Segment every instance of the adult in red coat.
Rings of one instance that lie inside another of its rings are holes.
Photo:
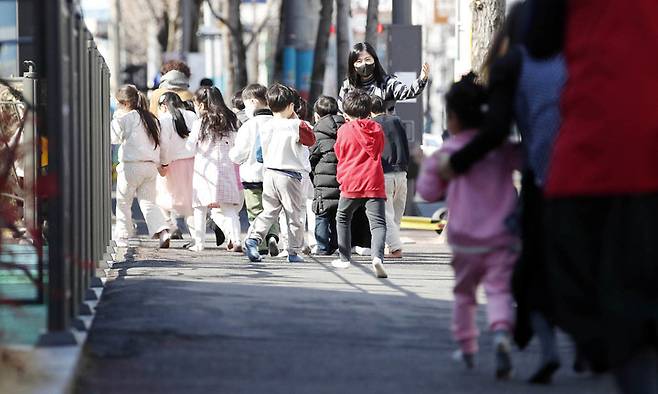
[[[554,149],[546,188],[549,273],[554,294],[558,324],[573,336],[596,371],[614,370],[622,391],[630,393],[658,393],[658,108],[657,104],[658,80],[658,6],[655,0],[569,0],[568,4],[565,52],[569,76],[562,98],[563,123]]]

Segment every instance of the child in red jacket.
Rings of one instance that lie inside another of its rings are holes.
[[[343,111],[348,122],[340,127],[334,149],[338,161],[337,170],[337,179],[340,184],[341,193],[336,218],[340,259],[332,261],[332,265],[337,268],[348,268],[351,264],[351,222],[355,211],[365,205],[372,235],[372,264],[377,278],[387,278],[383,263],[386,232],[385,205],[386,197],[385,182],[381,159],[384,146],[384,135],[381,126],[368,118],[371,112],[371,97],[363,91],[355,90],[347,95],[343,102]]]

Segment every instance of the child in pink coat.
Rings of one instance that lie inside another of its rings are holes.
[[[455,274],[454,294],[455,298],[452,323],[453,334],[461,349],[454,355],[465,362],[469,369],[474,366],[474,357],[478,350],[478,332],[475,321],[477,308],[476,291],[479,285],[483,284],[487,299],[487,312],[490,330],[494,333],[494,342],[496,354],[496,376],[500,379],[507,379],[512,373],[510,333],[513,327],[513,301],[510,288],[510,283],[513,266],[516,260],[520,241],[505,227],[505,222],[515,209],[517,198],[517,192],[513,184],[512,173],[519,165],[520,154],[513,144],[505,145],[474,165],[470,171],[447,182],[440,178],[438,172],[439,162],[468,143],[477,133],[483,118],[483,107],[485,96],[483,89],[474,83],[474,76],[470,74],[453,85],[446,95],[446,103],[448,115],[448,130],[451,135],[444,143],[440,150],[425,161],[418,179],[418,193],[427,201],[436,201],[445,196],[449,214],[447,237],[453,252],[452,264]]]

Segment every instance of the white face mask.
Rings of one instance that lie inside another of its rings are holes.
[[[247,100],[249,101],[244,102],[245,108],[245,113],[248,118],[250,118],[250,119],[254,117],[255,107],[255,105],[250,101],[252,100]]]

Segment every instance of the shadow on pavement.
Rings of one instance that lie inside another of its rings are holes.
[[[118,267],[118,280],[108,282],[89,336],[75,389],[75,393],[342,393],[530,393],[534,392],[575,393],[612,393],[609,380],[577,377],[565,368],[558,374],[555,386],[547,388],[531,388],[520,379],[532,372],[537,350],[515,355],[519,379],[507,383],[494,382],[489,335],[481,337],[482,350],[476,371],[467,372],[449,359],[454,346],[449,333],[451,302],[421,297],[390,280],[374,285],[390,287],[405,295],[384,295],[368,290],[372,285],[356,283],[318,261],[328,271],[310,276],[311,263],[293,269],[270,264],[184,262],[165,259],[129,262]],[[336,280],[337,276],[348,291],[333,291],[328,283]],[[561,349],[566,364],[570,363],[570,352],[567,346]],[[486,323],[480,313],[480,328]],[[302,286],[298,280],[307,278]]]

